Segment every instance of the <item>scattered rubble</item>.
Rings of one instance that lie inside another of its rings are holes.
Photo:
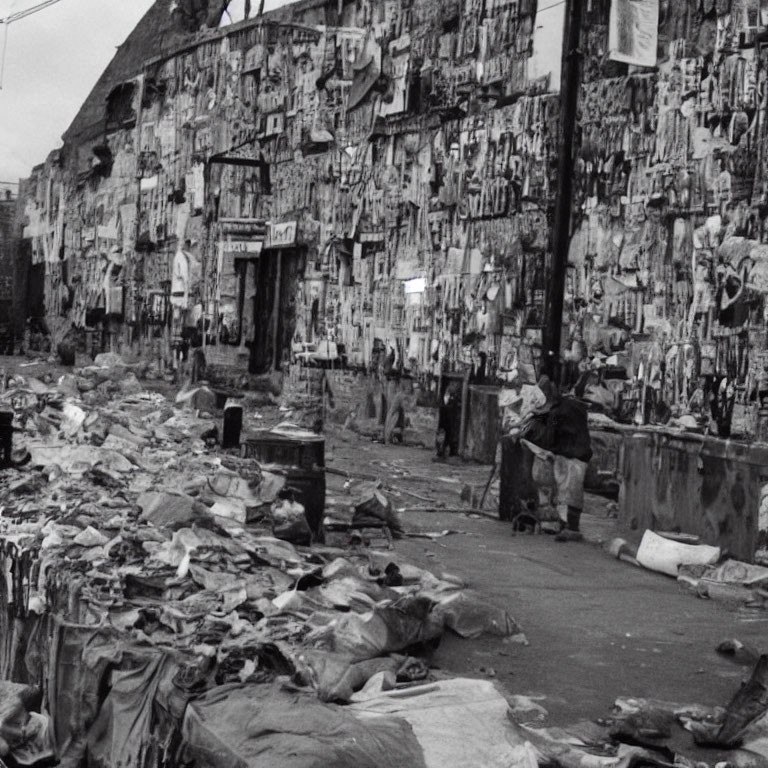
[[[380,751],[388,733],[391,754],[418,755],[422,740],[397,719],[380,716],[375,727],[365,711],[330,709],[323,702],[348,704],[361,690],[366,701],[393,694],[435,678],[420,652],[450,630],[466,638],[486,633],[525,642],[514,619],[485,603],[456,578],[437,576],[404,562],[395,551],[323,545],[308,527],[303,508],[283,475],[237,453],[217,451],[207,439],[221,419],[212,391],[203,386],[183,392],[172,405],[162,394],[147,392],[117,356],[98,356],[94,365],[48,383],[18,375],[0,398],[0,408],[12,413],[17,442],[30,453],[26,468],[1,475],[3,505],[0,520],[0,599],[11,608],[14,621],[0,627],[0,678],[27,683],[16,691],[17,705],[0,712],[0,747],[18,760],[56,753],[62,765],[78,765],[85,755],[101,764],[143,765],[147,750],[156,750],[159,764],[174,765],[185,749],[192,753],[240,722],[239,739],[267,749],[269,765],[282,765],[280,743],[298,739],[289,722],[302,722],[313,750],[332,749],[338,765],[360,765],[364,750]],[[337,529],[345,536],[377,527],[402,536],[403,528],[388,498],[375,487],[367,487]],[[261,734],[242,732],[242,713],[265,705],[284,730]],[[339,739],[329,741],[329,731],[358,734],[360,742],[347,756]],[[45,706],[22,703],[36,690],[45,692]],[[27,722],[21,737],[14,729],[15,718]],[[223,725],[215,737],[206,731],[215,720]],[[338,525],[342,510],[332,509]]]

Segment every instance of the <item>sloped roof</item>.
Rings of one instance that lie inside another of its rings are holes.
[[[104,125],[106,100],[113,87],[140,74],[145,60],[169,50],[179,45],[191,36],[184,33],[170,13],[170,0],[156,0],[124,42],[91,91],[70,126],[62,137],[65,145],[72,144],[76,145],[94,138],[103,131]]]
[[[104,129],[106,99],[115,86],[141,74],[144,63],[162,57],[195,41],[201,35],[211,35],[212,31],[205,33],[186,33],[171,12],[171,0],[155,0],[154,4],[131,32],[97,82],[62,138],[65,146],[76,147],[100,137]],[[265,20],[285,21],[298,20],[309,11],[320,8],[327,4],[329,0],[299,0],[263,14]],[[226,34],[233,29],[256,23],[256,19],[252,18],[221,32]]]

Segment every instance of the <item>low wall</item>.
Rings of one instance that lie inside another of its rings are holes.
[[[427,405],[422,405],[418,385],[413,379],[382,379],[356,371],[330,370],[326,372],[332,396],[332,405],[327,412],[328,421],[339,424],[346,424],[367,431],[383,431],[388,407],[398,398],[402,399],[407,419],[405,442],[420,444],[430,448],[434,447],[438,420],[438,408]]]
[[[619,483],[619,526],[627,537],[638,541],[645,530],[682,532],[699,536],[703,543],[718,546],[733,557],[748,562],[768,563],[768,445],[756,445],[685,433],[672,433],[662,429],[625,427],[617,425],[615,429],[591,429],[594,454],[586,482],[588,490],[608,482]],[[526,501],[536,497],[536,489],[531,478],[531,459],[515,438],[505,437],[502,442],[501,495],[499,513],[501,519],[510,520],[524,510]]]
[[[658,430],[642,430],[624,434],[619,521],[627,530],[641,532],[647,529],[661,531],[680,531],[700,536],[703,543],[719,546],[738,559],[750,562],[768,560],[768,447],[690,434],[671,434]]]

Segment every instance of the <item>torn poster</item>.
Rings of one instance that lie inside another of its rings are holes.
[[[609,25],[609,59],[638,66],[655,67],[657,62],[659,0],[612,0]]]

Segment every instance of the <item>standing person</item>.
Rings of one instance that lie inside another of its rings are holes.
[[[448,385],[441,399],[439,413],[438,430],[436,440],[437,457],[441,458],[458,456],[460,448],[461,408],[461,402],[462,384],[453,380]]]
[[[531,416],[522,437],[535,445],[554,454],[553,472],[558,512],[561,520],[561,531],[556,537],[556,541],[581,541],[580,522],[584,499],[584,484],[587,468],[592,455],[586,407],[574,397],[563,397],[548,377],[542,376],[537,385],[546,397],[546,404]]]

